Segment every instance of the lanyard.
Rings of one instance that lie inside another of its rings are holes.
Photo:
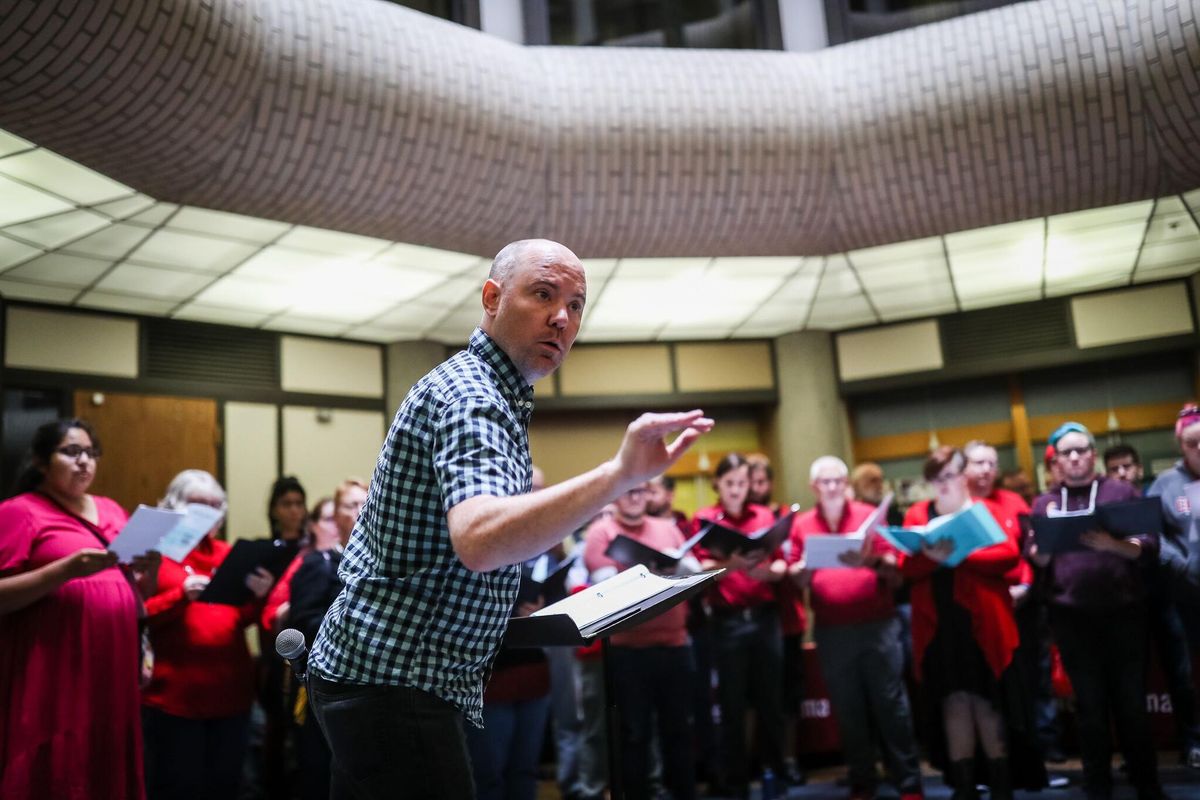
[[[1046,513],[1047,517],[1074,517],[1090,515],[1094,513],[1096,502],[1099,480],[1093,480],[1090,492],[1089,504],[1087,508],[1074,511],[1067,511],[1068,495],[1068,489],[1065,485],[1061,489],[1061,496],[1062,504],[1059,509],[1047,509]]]

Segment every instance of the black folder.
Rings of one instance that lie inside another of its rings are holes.
[[[605,550],[605,556],[627,567],[642,564],[656,572],[664,573],[673,571],[682,559],[705,535],[705,531],[700,531],[680,546],[667,551],[662,551],[624,534],[617,534]]]
[[[253,599],[253,593],[245,584],[246,577],[260,567],[267,569],[277,580],[298,552],[297,545],[279,540],[260,539],[250,540],[235,541],[232,548],[217,568],[210,582],[198,598],[199,602],[233,605],[242,605]]]
[[[543,599],[545,604],[551,604],[560,600],[566,596],[566,582],[570,569],[578,558],[575,554],[561,561],[542,581],[533,580],[533,568],[522,566],[521,581],[517,599],[517,603],[536,603],[539,599]]]
[[[1152,497],[1120,503],[1098,506],[1092,514],[1061,516],[1032,516],[1035,540],[1039,552],[1045,554],[1055,554],[1088,549],[1080,542],[1080,536],[1087,531],[1100,530],[1118,538],[1149,533],[1161,533],[1164,523],[1160,498]]]
[[[789,535],[795,511],[791,511],[771,525],[750,534],[746,534],[715,521],[706,521],[702,530],[704,535],[700,539],[700,545],[719,558],[726,559],[735,553],[748,554],[762,551],[765,556],[776,550]]]

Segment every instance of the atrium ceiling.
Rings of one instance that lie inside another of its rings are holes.
[[[8,298],[378,341],[426,338],[461,343],[479,318],[478,290],[488,259],[505,241],[535,234],[556,238],[577,250],[588,264],[590,301],[582,339],[595,341],[757,337],[804,329],[839,329],[1188,275],[1200,270],[1200,0],[1087,3],[1051,0],[1021,4],[810,54],[593,48],[524,48],[391,5],[360,0],[74,3],[0,0],[0,292]]]

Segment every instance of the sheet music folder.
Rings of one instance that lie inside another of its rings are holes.
[[[641,597],[581,626],[567,613],[555,613],[555,606],[550,606],[535,615],[511,619],[504,640],[506,645],[515,647],[576,646],[586,645],[598,638],[605,638],[632,628],[654,618],[711,586],[716,576],[724,570],[718,569],[692,575],[675,577],[652,576],[662,588],[654,594]],[[619,574],[561,602],[572,602],[577,606],[587,601],[586,594],[603,588],[607,584],[631,573],[639,577],[637,570],[645,571],[643,566]]]
[[[1163,516],[1160,497],[1150,497],[1096,507],[1092,513],[1070,513],[1058,516],[1036,516],[1032,518],[1035,539],[1039,552],[1046,554],[1055,554],[1086,549],[1079,538],[1086,531],[1102,530],[1118,538],[1153,532],[1161,533],[1163,526]]]

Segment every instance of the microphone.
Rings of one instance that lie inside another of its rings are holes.
[[[304,635],[296,629],[288,628],[280,632],[275,643],[275,648],[278,655],[288,661],[298,680],[304,681],[306,672],[308,651],[306,647]]]

